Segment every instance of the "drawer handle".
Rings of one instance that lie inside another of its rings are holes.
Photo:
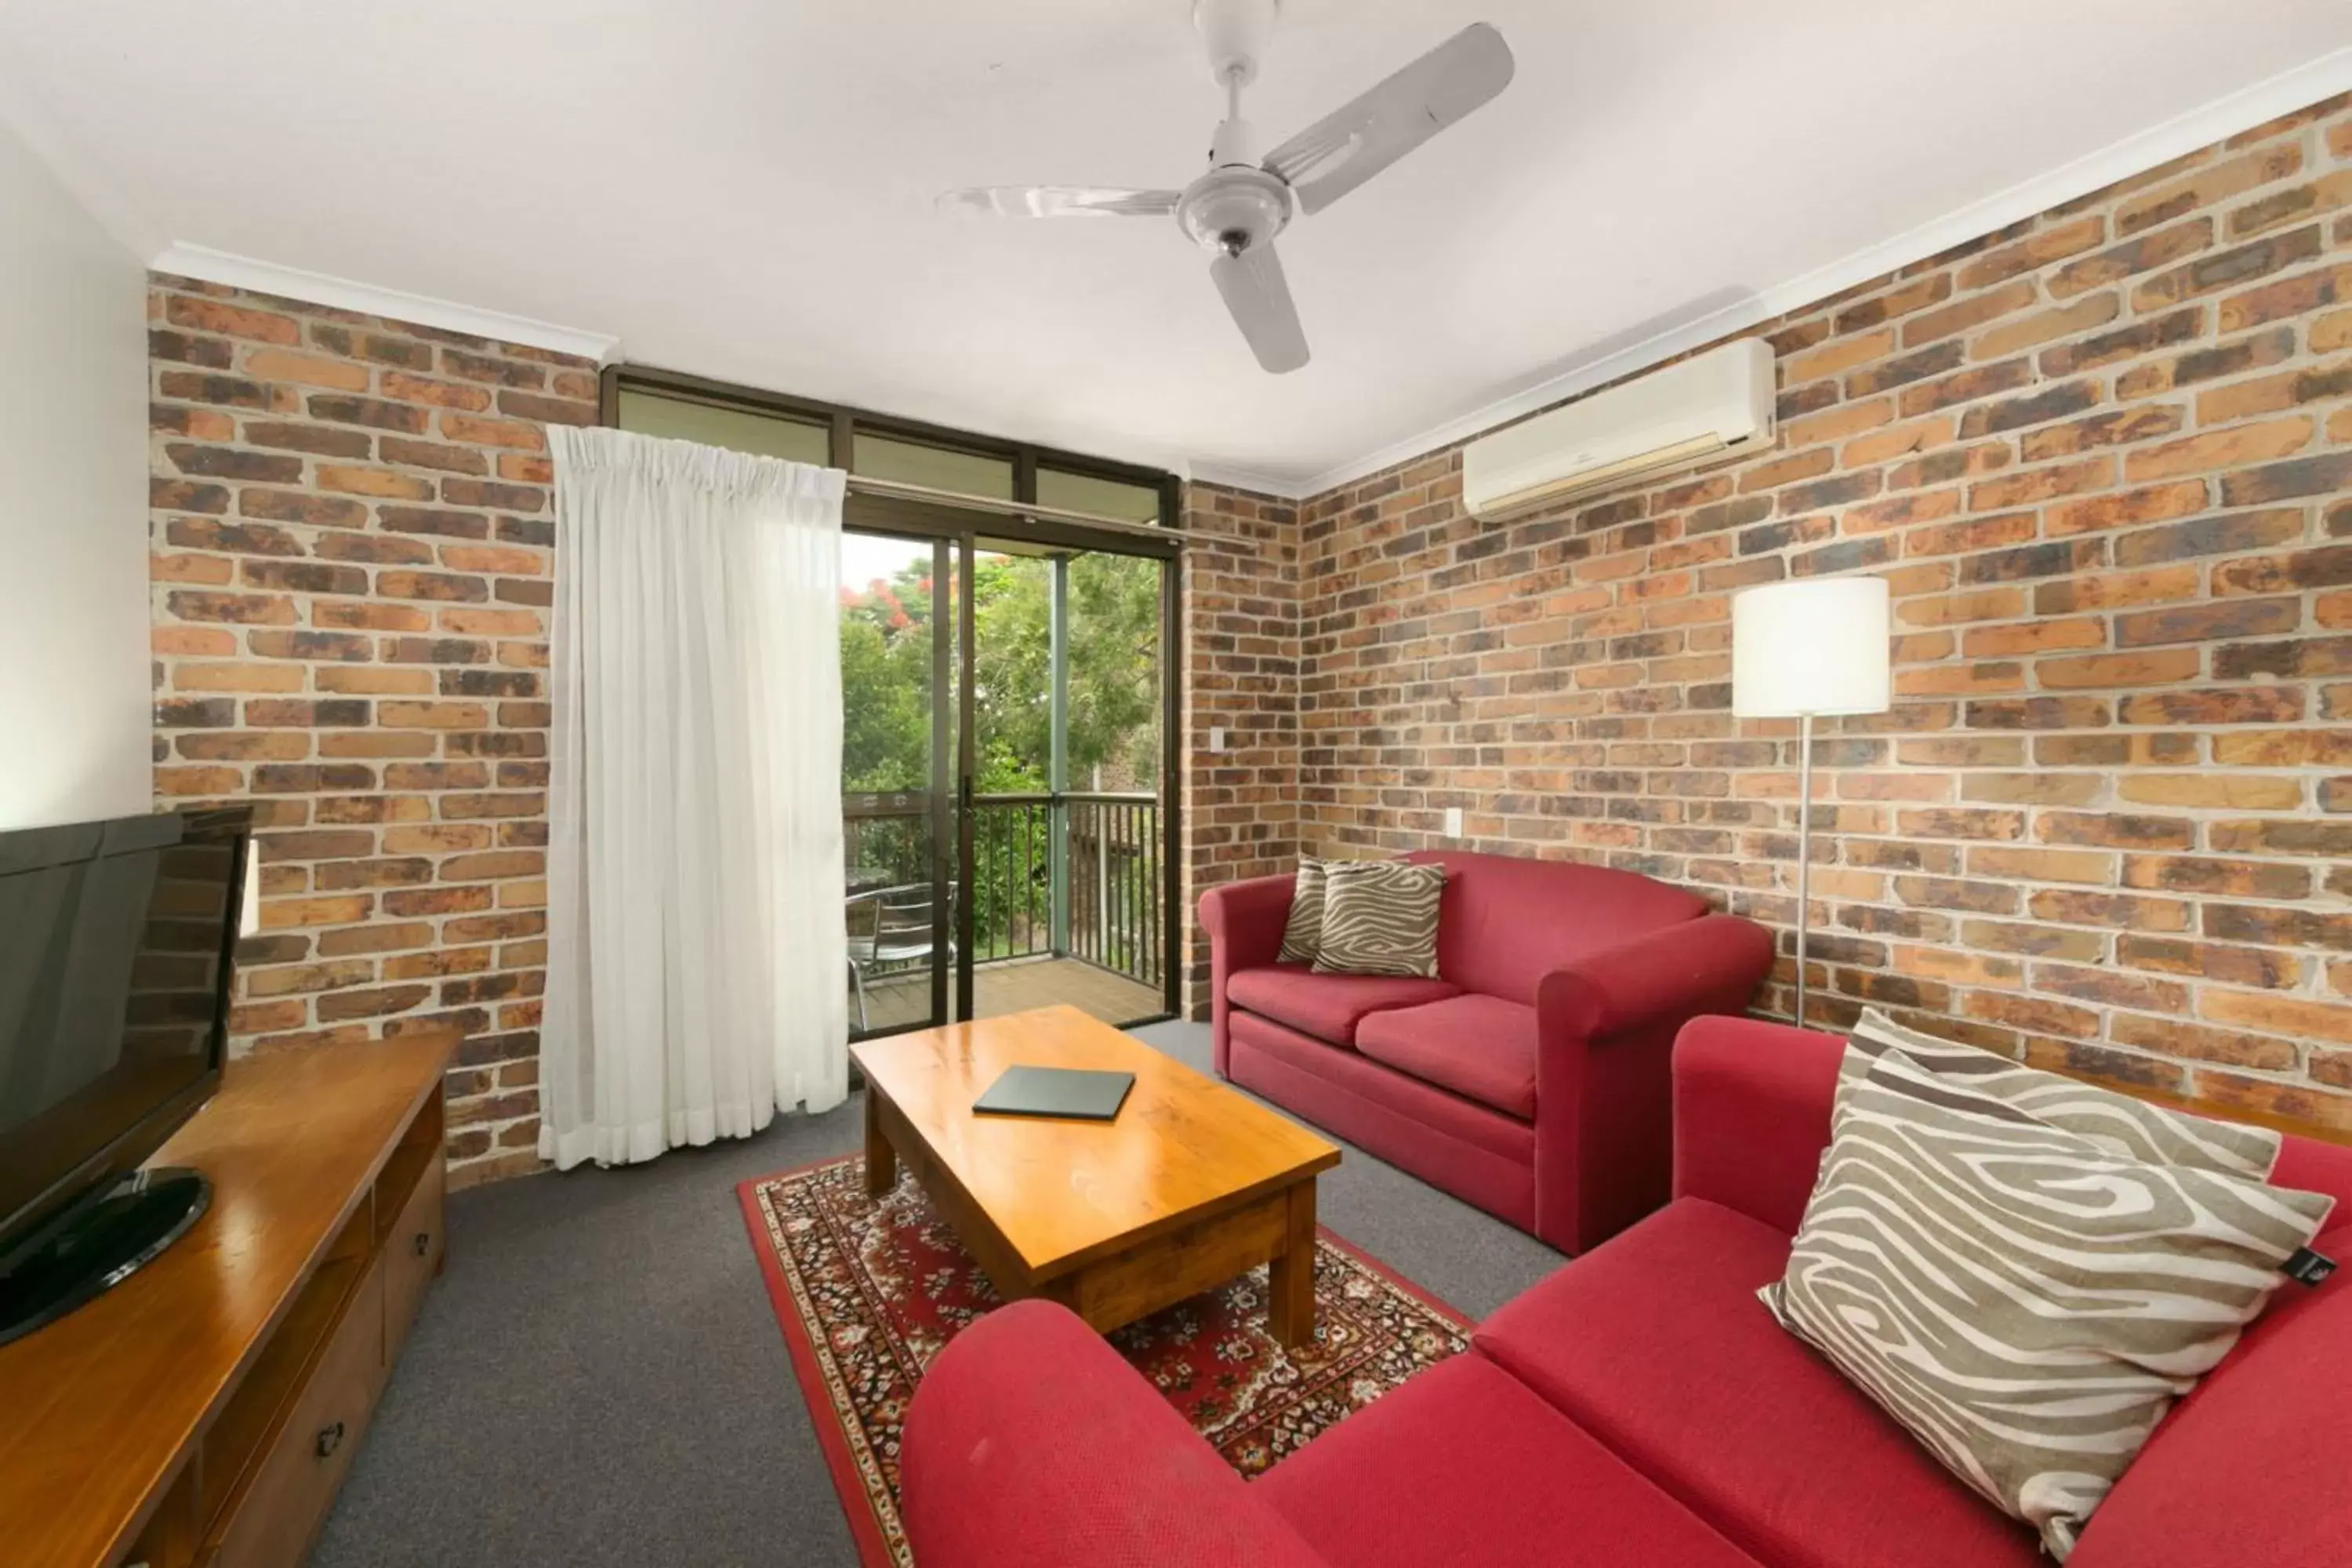
[[[331,1457],[338,1448],[345,1434],[345,1424],[339,1420],[331,1426],[321,1428],[316,1436],[315,1449],[318,1457],[322,1459]]]
[[[412,1245],[415,1255],[419,1258],[425,1257],[430,1248],[431,1237],[429,1232],[418,1232],[414,1237]]]

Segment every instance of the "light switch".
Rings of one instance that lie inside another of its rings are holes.
[[[1444,820],[1444,831],[1446,837],[1460,838],[1464,831],[1463,809],[1455,805],[1445,808]]]
[[[1209,732],[1209,750],[1213,752],[1223,752],[1226,749],[1226,730],[1221,727],[1213,727]]]

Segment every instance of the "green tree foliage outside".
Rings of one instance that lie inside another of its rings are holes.
[[[852,794],[919,791],[928,788],[931,679],[930,613],[931,585],[928,571],[909,567],[893,584],[877,580],[862,591],[844,589],[839,635],[844,726],[843,760],[845,791]]]
[[[1082,554],[1070,564],[1069,787],[1089,790],[1099,768],[1103,789],[1155,790],[1159,766],[1159,564],[1144,558]],[[928,563],[916,562],[861,590],[845,590],[840,633],[845,723],[844,788],[850,793],[919,791],[928,786],[930,734],[933,587]],[[975,720],[980,794],[1034,793],[1047,789],[1051,751],[1051,564],[1041,557],[983,555],[975,562]]]

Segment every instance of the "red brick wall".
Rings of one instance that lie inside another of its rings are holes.
[[[551,526],[544,422],[593,423],[597,376],[590,362],[176,278],[156,277],[151,301],[155,786],[162,804],[251,800],[259,813],[263,933],[244,947],[233,1026],[236,1051],[320,1041],[352,1046],[431,1022],[456,1020],[468,1036],[448,1086],[452,1177],[460,1184],[536,1166],[538,1001],[543,987],[548,709],[543,688]]]
[[[1694,887],[1781,931],[1782,964],[1762,1009],[1786,1014],[1793,974],[1794,726],[1729,716],[1728,602],[1736,588],[1794,576],[1874,572],[1894,588],[1897,705],[1885,716],[1829,721],[1816,746],[1813,976],[1823,1022],[1874,1001],[1927,1027],[2069,1068],[2352,1129],[2352,108],[2337,100],[1768,324],[1780,361],[1781,437],[1774,453],[1498,526],[1469,520],[1459,505],[1458,452],[1435,455],[1305,502],[1298,531],[1301,839],[1310,850],[1398,850],[1433,843],[1444,806],[1464,806],[1475,847],[1604,860]],[[1267,858],[1288,827],[1269,818]]]
[[[1296,504],[1207,484],[1187,486],[1182,525],[1214,541],[1188,548],[1183,571],[1182,799],[1180,893],[1184,917],[1182,1000],[1189,1016],[1205,1016],[1209,952],[1193,914],[1202,890],[1223,881],[1289,871],[1297,851],[1298,661]],[[1225,750],[1209,750],[1213,728],[1224,731]]]

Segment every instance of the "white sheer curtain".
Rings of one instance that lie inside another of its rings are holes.
[[[797,1103],[823,1110],[845,1098],[847,1064],[837,622],[842,472],[607,429],[550,428],[556,475],[548,988],[542,1034],[541,1154],[561,1166],[645,1161],[673,1146],[750,1134]]]

